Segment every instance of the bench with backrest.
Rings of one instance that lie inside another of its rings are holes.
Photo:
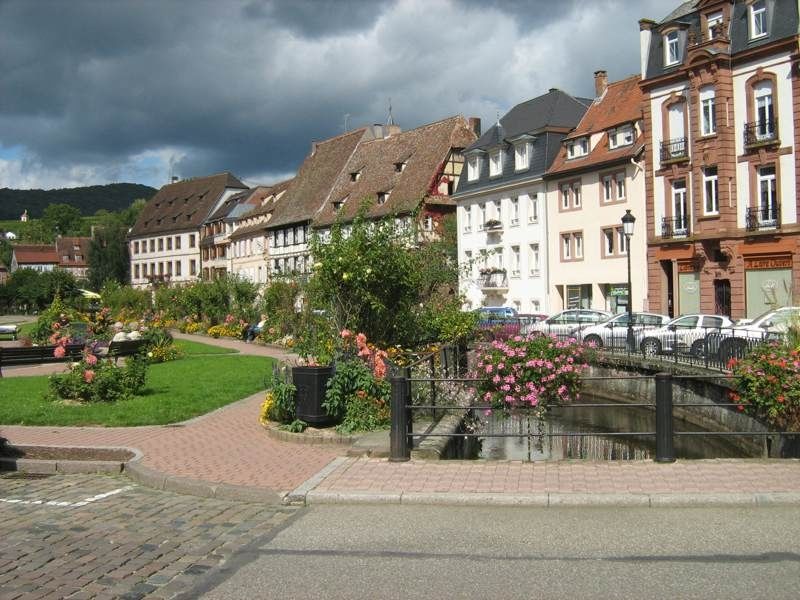
[[[107,356],[114,359],[115,362],[121,357],[136,355],[144,350],[145,346],[145,340],[141,339],[134,340],[123,340],[110,342]]]
[[[0,348],[0,378],[2,375],[2,368],[10,366],[33,365],[37,364],[63,362],[80,360],[85,345],[81,343],[79,344],[68,344],[64,346],[65,354],[62,358],[54,356],[55,346],[7,347]]]

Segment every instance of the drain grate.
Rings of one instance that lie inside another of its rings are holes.
[[[54,474],[31,473],[14,471],[10,472],[4,472],[0,471],[0,478],[5,479],[12,479],[35,480],[48,478],[53,476]]]

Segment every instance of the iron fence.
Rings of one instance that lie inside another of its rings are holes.
[[[471,392],[468,402],[452,404],[425,403],[424,398],[432,397],[423,393],[421,398],[412,392],[412,386],[421,384],[424,390],[432,390],[440,383],[461,384],[469,388],[480,384],[482,380],[468,377],[438,378],[409,376],[411,369],[407,368],[404,372],[391,377],[391,407],[390,462],[409,461],[411,449],[418,445],[415,441],[432,438],[448,438],[456,440],[498,438],[583,438],[600,436],[606,438],[655,438],[654,462],[667,463],[676,461],[675,438],[698,436],[713,438],[745,436],[770,440],[781,436],[800,437],[800,432],[778,431],[674,431],[674,408],[702,407],[723,410],[738,410],[738,406],[712,403],[673,402],[673,388],[677,379],[720,379],[728,375],[705,375],[677,376],[669,373],[624,377],[584,377],[583,381],[638,379],[653,379],[655,390],[653,401],[627,403],[553,403],[549,407],[566,409],[621,410],[635,408],[653,409],[655,416],[655,430],[599,432],[573,431],[544,432],[540,431],[496,432],[459,431],[442,433],[435,430],[435,423],[426,423],[421,431],[416,431],[414,414],[423,411],[457,412],[464,416],[494,409],[491,405],[474,403],[475,397]]]

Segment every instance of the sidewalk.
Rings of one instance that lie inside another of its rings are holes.
[[[536,463],[481,461],[415,461],[392,463],[385,459],[345,457],[346,447],[309,445],[271,440],[258,422],[258,410],[264,394],[259,393],[207,415],[176,425],[127,428],[0,426],[0,435],[13,444],[27,445],[128,447],[138,449],[143,455],[142,460],[128,465],[126,472],[142,484],[184,493],[272,502],[284,501],[309,504],[338,502],[471,504],[664,506],[669,505],[755,505],[781,503],[800,505],[800,460],[700,460],[661,464],[649,461],[611,462],[564,461]],[[226,339],[212,340],[199,336],[176,334],[178,338],[199,340],[239,350],[244,354],[268,356],[290,361],[297,357],[280,349]]]

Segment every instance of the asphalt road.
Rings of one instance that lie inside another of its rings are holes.
[[[637,598],[771,598],[797,598],[800,579],[800,508],[726,508],[637,509],[595,508],[485,508],[374,506],[318,506],[299,511],[267,536],[242,550],[182,597],[228,600],[238,598],[323,598],[327,600],[359,598]]]

